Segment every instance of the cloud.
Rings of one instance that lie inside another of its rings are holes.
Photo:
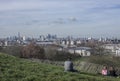
[[[55,1],[51,0],[52,1],[46,0],[19,0],[21,1],[15,0],[11,0],[11,3],[10,0],[8,4],[8,1],[3,1],[5,2],[1,1],[0,2],[0,11],[14,10],[31,10],[36,9],[34,10],[41,9],[46,9],[46,10],[50,8],[51,9],[56,7],[59,8],[61,8],[67,6],[63,4],[65,3],[61,4],[63,3],[59,3],[59,1]]]
[[[30,28],[31,30],[29,31],[34,32],[39,31],[50,32],[45,30],[48,28],[49,30],[51,27],[51,32],[55,32],[57,30],[62,30],[58,33],[65,33],[63,32],[70,34],[70,32],[77,33],[77,34],[82,32],[85,34],[87,31],[88,33],[94,31],[93,28],[96,29],[96,34],[98,30],[106,32],[109,28],[116,27],[114,28],[113,28],[113,32],[117,31],[115,29],[120,30],[119,26],[120,16],[120,1],[118,0],[76,0],[0,0],[0,26],[5,27],[3,26],[7,26],[9,31],[9,28],[14,27],[14,30],[18,30],[19,28],[22,30],[27,31],[27,29],[24,30],[25,27]],[[31,29],[31,28],[32,26],[38,29],[39,30],[36,30],[33,28]],[[7,30],[7,28],[4,28],[4,30]],[[32,31],[30,31],[33,29],[35,30]]]

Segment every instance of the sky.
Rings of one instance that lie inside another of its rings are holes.
[[[20,32],[22,36],[23,35],[31,37],[35,36],[36,37],[40,36],[38,35],[55,34],[59,36],[69,36],[67,35],[78,37],[115,37],[120,38],[120,0],[0,0],[0,37],[4,37],[17,35],[18,32]]]

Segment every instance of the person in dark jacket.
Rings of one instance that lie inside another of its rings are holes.
[[[73,72],[74,71],[73,66],[73,61],[72,63],[71,58],[68,59],[68,60],[64,62],[64,67],[65,71],[69,71]]]
[[[115,69],[111,66],[109,69],[108,75],[111,76],[117,77],[115,76],[117,76],[116,73]]]

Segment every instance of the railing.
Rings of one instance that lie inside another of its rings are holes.
[[[101,71],[104,66],[102,65],[91,63],[85,62],[81,62],[77,61],[75,62],[74,63],[74,68],[79,71],[90,73],[97,74],[101,73]],[[58,66],[64,66],[64,62],[62,61],[54,61],[46,60],[42,60],[31,58],[30,60],[34,62],[38,62],[42,63],[51,64]],[[115,68],[117,75],[120,75],[120,68],[119,67],[115,67]]]

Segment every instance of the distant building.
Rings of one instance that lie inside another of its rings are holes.
[[[44,35],[40,35],[40,39],[39,37],[40,41],[44,41],[45,39]]]
[[[62,40],[60,44],[64,46],[71,47],[71,46],[75,46],[75,41],[73,40]]]
[[[120,56],[120,49],[119,49],[117,50],[116,51],[116,56]]]
[[[82,56],[90,56],[91,54],[91,49],[87,47],[79,47],[75,49],[75,53],[80,54]]]
[[[66,44],[66,45],[70,45],[70,43],[67,39]]]
[[[65,41],[62,41],[61,44],[64,45],[65,45]]]
[[[114,53],[116,52],[116,50],[120,48],[120,45],[118,44],[107,44],[103,45],[103,48],[110,51]]]
[[[0,46],[3,46],[4,45],[2,41],[0,41]]]
[[[70,45],[74,45],[74,41],[72,39],[70,42]]]
[[[83,43],[79,40],[76,41],[77,46],[78,44],[82,44]]]
[[[57,42],[49,41],[36,41],[36,44],[39,45],[46,46],[51,45],[55,45],[56,43]]]
[[[90,56],[91,54],[91,48],[87,47],[69,47],[71,48],[67,48],[67,52],[71,53],[72,54],[78,54],[82,56]]]
[[[26,39],[26,37],[24,36],[22,38],[24,42]]]
[[[8,46],[8,41],[5,41],[5,46]]]

